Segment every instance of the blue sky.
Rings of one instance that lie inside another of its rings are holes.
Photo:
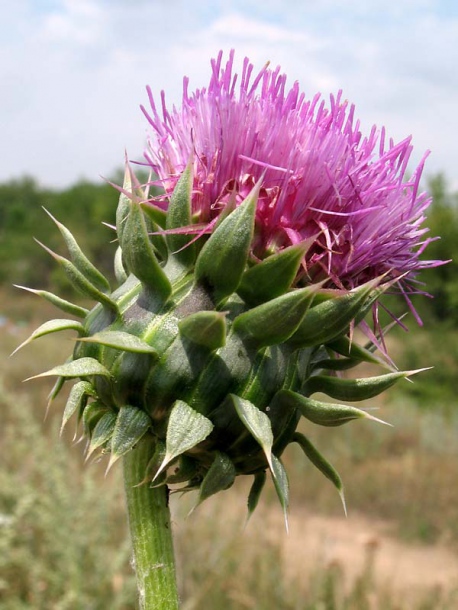
[[[444,171],[452,185],[458,187],[458,3],[454,1],[412,0],[311,0],[219,0],[39,0],[0,0],[3,22],[0,37],[0,54],[2,147],[0,154],[0,181],[28,173],[46,185],[65,186],[82,177],[97,180],[122,164],[125,148],[131,158],[140,158],[148,126],[138,106],[146,102],[145,85],[149,84],[157,94],[164,88],[170,101],[179,104],[183,74],[190,75],[192,89],[205,86],[209,77],[209,60],[221,49],[235,48],[239,63],[247,54],[259,69],[266,61],[282,66],[291,83],[297,79],[308,97],[320,90],[325,96],[342,88],[346,98],[353,102],[364,132],[374,124],[387,127],[387,133],[397,141],[412,133],[414,148],[413,162],[418,161],[426,149],[432,150],[425,172]]]

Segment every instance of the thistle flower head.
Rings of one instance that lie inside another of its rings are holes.
[[[167,109],[163,92],[159,110],[149,89],[150,110],[142,108],[153,130],[144,156],[165,189],[164,206],[192,154],[194,176],[192,204],[195,221],[211,228],[226,206],[240,203],[258,180],[263,177],[256,215],[256,229],[252,252],[259,259],[284,247],[313,238],[313,245],[309,248],[303,261],[305,276],[312,281],[326,280],[329,287],[352,288],[381,275],[391,279],[401,278],[401,289],[412,291],[410,281],[416,272],[438,262],[421,260],[420,256],[430,239],[425,238],[424,213],[432,199],[418,188],[426,156],[408,179],[406,173],[412,149],[410,137],[398,143],[387,141],[384,130],[373,127],[367,136],[362,135],[353,104],[349,105],[340,92],[326,104],[319,94],[308,100],[295,82],[288,90],[285,75],[265,66],[256,74],[250,61],[245,58],[240,80],[233,70],[233,52],[224,66],[221,52],[211,63],[212,72],[209,86],[189,94],[185,77],[181,108]]]
[[[154,131],[145,156],[165,192],[151,199],[128,165],[116,215],[116,229],[119,245],[115,261],[117,289],[86,258],[68,229],[53,218],[69,250],[70,260],[48,250],[79,291],[98,302],[91,312],[47,292],[36,292],[79,321],[58,319],[43,324],[26,342],[57,331],[72,329],[78,333],[76,348],[67,362],[41,375],[59,377],[51,397],[55,397],[66,380],[77,380],[69,395],[63,425],[76,413],[89,440],[87,453],[110,452],[110,464],[133,449],[145,434],[156,448],[144,480],[199,491],[199,501],[231,486],[238,474],[255,476],[247,503],[253,512],[269,471],[284,511],[288,504],[288,480],[280,458],[288,444],[298,443],[309,460],[342,492],[340,476],[297,427],[302,416],[309,425],[338,426],[355,419],[377,419],[349,404],[322,402],[311,397],[319,392],[344,403],[371,398],[416,371],[398,372],[386,356],[375,353],[380,344],[367,328],[372,345],[362,346],[353,341],[352,330],[392,284],[409,293],[416,271],[440,263],[419,258],[428,241],[421,226],[430,198],[418,190],[423,162],[408,180],[405,174],[411,151],[410,139],[386,145],[384,131],[362,135],[352,107],[338,94],[327,107],[318,95],[308,102],[296,84],[287,92],[285,75],[266,66],[254,77],[252,64],[245,60],[239,85],[233,70],[233,55],[223,68],[221,54],[212,64],[210,87],[189,94],[185,83],[182,108],[167,111],[163,94],[160,115],[150,91],[151,111],[144,110]],[[388,373],[364,379],[344,379],[338,373],[364,362],[390,369]]]

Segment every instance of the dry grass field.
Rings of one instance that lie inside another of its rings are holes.
[[[291,484],[291,506],[288,535],[273,489],[269,488],[253,518],[246,524],[246,482],[238,481],[234,488],[207,501],[188,517],[194,498],[173,496],[172,505],[183,610],[245,609],[266,610],[452,610],[458,606],[458,414],[454,405],[422,406],[410,393],[388,392],[378,403],[380,416],[395,425],[391,428],[361,421],[340,429],[307,429],[313,440],[338,469],[345,483],[349,515],[345,518],[338,496],[327,481],[292,448],[285,456]],[[59,399],[44,419],[47,397],[52,382],[44,379],[23,384],[22,380],[62,361],[72,346],[72,335],[40,339],[8,359],[8,355],[39,324],[56,313],[35,297],[19,293],[12,298],[4,292],[0,301],[0,408],[1,418],[0,437],[2,464],[0,475],[0,609],[5,610],[107,610],[130,610],[135,608],[135,585],[131,568],[120,469],[115,469],[105,478],[103,464],[84,464],[82,444],[74,444],[72,424],[61,439],[58,434],[62,404]],[[434,354],[424,348],[422,357],[434,359]],[[394,348],[402,359],[401,346]]]

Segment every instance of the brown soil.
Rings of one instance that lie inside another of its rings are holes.
[[[198,522],[205,523],[212,522],[216,515],[225,514],[225,535],[241,542],[247,553],[242,560],[249,561],[250,554],[249,549],[261,545],[263,540],[281,548],[285,576],[300,582],[310,582],[310,577],[333,565],[342,573],[343,585],[348,592],[354,585],[356,580],[370,567],[374,591],[385,591],[404,601],[404,605],[424,598],[426,594],[435,591],[448,595],[452,593],[458,597],[458,555],[444,545],[424,545],[416,543],[404,543],[392,535],[393,524],[387,521],[371,520],[366,515],[355,515],[336,517],[318,515],[293,507],[288,517],[289,531],[285,532],[285,524],[281,509],[277,506],[260,505],[245,528],[246,511],[245,502],[239,502],[238,494],[215,497],[202,504],[189,520],[181,523],[181,534],[186,536],[186,527],[199,527]]]
[[[369,520],[366,516],[334,517],[325,517],[293,511],[289,518],[289,535],[283,536],[283,548],[286,569],[294,576],[299,576],[313,571],[317,563],[326,566],[334,563],[341,566],[349,585],[361,574],[368,561],[373,561],[373,573],[377,585],[403,594],[439,588],[447,591],[458,588],[458,556],[445,547],[403,543],[388,534],[390,524]],[[277,519],[280,527],[282,526],[281,519]]]

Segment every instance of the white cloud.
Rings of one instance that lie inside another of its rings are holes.
[[[82,46],[95,44],[102,30],[101,23],[103,16],[102,8],[90,0],[65,0],[59,10],[55,10],[44,17],[42,29],[39,36],[47,43],[58,42],[63,42],[67,45],[73,43]]]
[[[320,46],[317,40],[313,41],[312,37],[305,34],[305,32],[293,32],[289,29],[278,25],[261,21],[245,16],[240,13],[229,13],[217,19],[212,25],[211,30],[211,34],[217,37],[219,36],[248,40],[252,43],[262,43],[263,45],[285,43],[289,45],[299,43],[308,43],[313,42],[316,47]]]
[[[194,0],[192,12],[185,0],[139,0],[132,2],[97,0],[55,0],[51,9],[40,11],[32,0],[19,0],[9,4],[5,19],[5,34],[0,41],[0,76],[4,93],[0,100],[6,142],[0,164],[0,180],[28,171],[47,183],[66,184],[84,174],[95,180],[100,173],[107,174],[121,163],[125,146],[132,156],[140,156],[147,125],[137,106],[147,100],[143,87],[149,83],[157,94],[164,88],[170,101],[179,103],[183,74],[189,75],[192,88],[205,86],[210,76],[209,61],[219,50],[235,48],[238,66],[246,54],[259,69],[270,59],[273,66],[280,64],[291,80],[298,80],[308,96],[320,89],[325,95],[340,88],[357,107],[357,114],[367,130],[374,123],[385,125],[397,140],[413,132],[419,158],[425,149],[433,148],[430,171],[444,169],[452,180],[458,179],[458,147],[454,134],[458,132],[457,104],[458,20],[435,12],[436,2],[425,0],[377,0],[373,2],[324,0],[313,3],[297,3],[290,0],[234,0],[223,3]]]

